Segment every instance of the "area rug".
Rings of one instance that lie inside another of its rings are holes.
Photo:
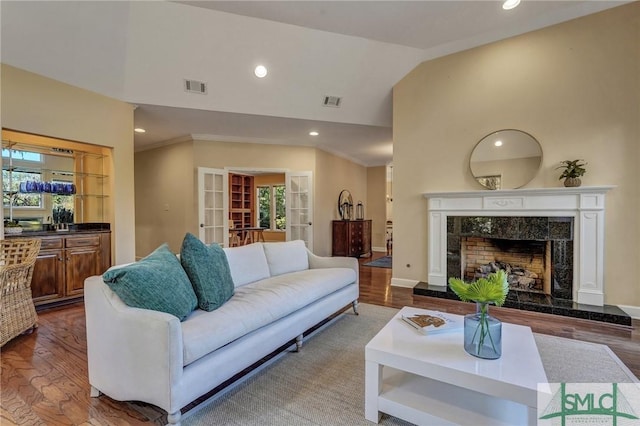
[[[384,256],[382,257],[377,259],[373,261],[363,264],[363,266],[377,267],[384,268],[392,268],[392,257],[390,256]]]
[[[332,425],[336,426],[371,425],[364,417],[364,348],[368,341],[397,313],[395,309],[360,303],[360,316],[354,316],[350,310],[316,332],[306,340],[301,353],[285,353],[249,377],[188,412],[183,417],[183,426],[225,425],[252,426],[279,425]],[[557,337],[534,334],[549,382],[629,382],[637,380],[607,346],[576,341]],[[411,425],[396,418],[383,415],[381,425]]]

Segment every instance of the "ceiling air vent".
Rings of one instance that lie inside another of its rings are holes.
[[[332,96],[326,95],[323,99],[323,106],[328,107],[332,107],[339,108],[341,105],[341,101],[342,101],[341,97],[336,96]]]
[[[184,82],[184,86],[186,91],[188,92],[202,94],[206,94],[207,92],[207,88],[206,83],[194,80],[186,80],[185,78]]]

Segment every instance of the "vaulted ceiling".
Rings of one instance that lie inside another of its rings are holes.
[[[137,150],[188,138],[211,140],[315,146],[369,167],[392,162],[392,87],[420,62],[533,30],[626,3],[609,1],[526,1],[514,10],[504,11],[498,1],[397,1],[390,1],[56,1],[2,1],[0,5],[1,25],[1,58],[4,63],[137,105],[134,123],[148,132],[134,136]],[[206,94],[191,93],[184,90],[184,79],[206,82]],[[323,106],[324,96],[339,96],[342,101],[339,108]],[[258,63],[267,66],[269,73],[261,80],[252,73]],[[311,129],[319,132],[319,136],[309,136]]]

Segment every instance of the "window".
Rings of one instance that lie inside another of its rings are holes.
[[[3,207],[9,207],[12,200],[14,207],[31,208],[42,208],[42,195],[38,193],[20,193],[21,182],[25,186],[27,182],[42,182],[42,177],[40,172],[34,171],[24,171],[14,170],[11,174],[8,170],[4,170],[6,164],[11,164],[3,160],[2,180],[3,202]],[[2,157],[22,164],[35,162],[39,163],[43,162],[42,154],[27,151],[13,150],[2,148]],[[28,165],[22,169],[30,167]]]
[[[259,209],[258,226],[272,230],[286,230],[285,185],[271,185],[269,186],[257,186],[257,195],[259,202]]]
[[[7,170],[2,170],[3,207],[9,207],[12,195],[13,197],[13,206],[21,208],[42,208],[42,195],[39,193],[20,193],[19,191],[21,183],[25,184],[28,182],[42,182],[41,174],[36,172],[27,172],[13,171],[11,174],[11,180]]]
[[[74,195],[56,194],[51,194],[52,214],[54,223],[62,222],[63,223],[74,223]],[[54,180],[51,184],[68,184],[73,183],[68,181]]]
[[[3,147],[2,152],[2,158],[10,158],[14,160],[36,162],[42,162],[42,154],[37,153],[33,152],[13,150],[10,150]]]

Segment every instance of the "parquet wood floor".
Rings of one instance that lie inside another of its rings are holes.
[[[0,425],[130,425],[155,424],[126,403],[114,401],[104,396],[90,399],[87,375],[86,342],[84,308],[82,303],[60,308],[39,312],[39,327],[33,334],[20,336],[5,345],[0,352],[1,371],[0,384]],[[528,325],[536,332],[598,343],[607,344],[639,378],[640,376],[640,321],[634,320],[632,329],[570,318],[503,308],[492,308],[492,312],[503,321]],[[391,270],[361,266],[370,259],[360,259],[360,301],[398,308],[408,305],[462,314],[470,312],[475,308],[471,304],[413,295],[411,289],[390,287]],[[374,259],[383,255],[376,252]]]

